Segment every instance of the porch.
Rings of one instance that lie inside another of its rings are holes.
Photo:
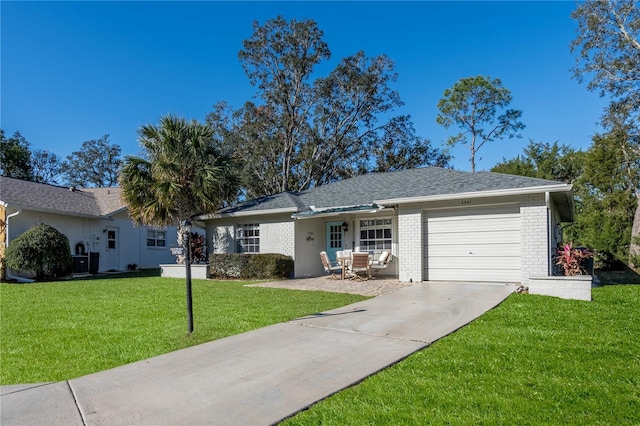
[[[364,281],[331,279],[326,276],[302,278],[252,284],[246,285],[250,287],[259,287],[278,288],[313,291],[320,291],[355,294],[374,297],[379,295],[391,293],[401,288],[413,285],[413,283],[405,282],[400,282],[397,278],[380,276],[373,279]]]

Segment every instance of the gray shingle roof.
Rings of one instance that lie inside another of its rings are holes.
[[[120,201],[120,188],[96,188],[71,190],[65,187],[26,181],[5,177],[0,177],[0,201],[11,206],[40,211],[54,212],[74,216],[106,216],[127,207]]]
[[[562,185],[561,182],[511,175],[487,172],[479,172],[473,173],[435,167],[427,167],[393,172],[375,173],[363,175],[314,188],[298,193],[283,193],[248,201],[222,210],[217,213],[257,212],[274,209],[296,208],[300,211],[308,210],[312,206],[322,208],[370,204],[377,200],[384,200],[458,194]]]

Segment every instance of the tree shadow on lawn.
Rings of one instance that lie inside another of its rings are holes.
[[[628,268],[624,270],[615,271],[607,270],[596,270],[595,275],[599,278],[602,285],[616,285],[625,284],[623,285],[633,284],[640,285],[640,274]]]
[[[129,278],[152,277],[161,277],[161,268],[152,268],[150,269],[140,269],[133,271],[120,271],[101,273],[98,274],[72,278],[73,281],[84,280],[116,279],[121,278]]]

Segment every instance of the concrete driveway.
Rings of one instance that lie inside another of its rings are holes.
[[[215,341],[63,382],[32,386],[3,386],[0,390],[0,422],[3,426],[32,424],[67,425],[267,425],[276,423],[322,399],[387,367],[467,324],[501,302],[518,288],[513,285],[500,285],[429,282],[401,288],[394,292],[340,308]]]

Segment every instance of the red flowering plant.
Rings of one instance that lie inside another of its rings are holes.
[[[582,266],[583,261],[593,257],[593,253],[586,249],[582,248],[574,248],[571,242],[557,250],[556,265],[559,265],[562,269],[565,276],[573,276],[587,274]]]
[[[193,232],[190,235],[191,259],[191,263],[193,264],[206,263],[206,239],[203,235]]]
[[[205,236],[195,232],[191,232],[189,237],[191,253],[191,264],[197,264],[206,263],[207,258],[206,251],[206,240]],[[186,253],[182,254],[176,255],[176,264],[185,264]],[[178,239],[178,244],[183,245],[181,238]]]

